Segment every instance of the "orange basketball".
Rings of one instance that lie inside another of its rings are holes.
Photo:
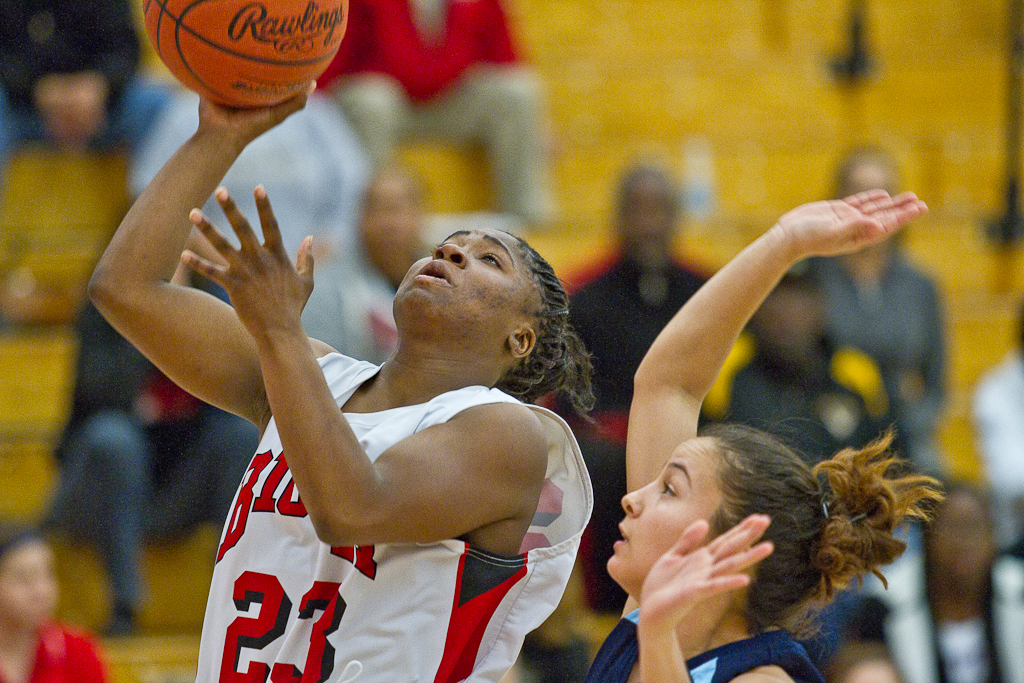
[[[189,88],[218,103],[236,107],[254,107],[275,104],[305,90],[326,68],[337,51],[345,31],[348,17],[348,0],[143,0],[146,31],[160,57],[176,78]]]

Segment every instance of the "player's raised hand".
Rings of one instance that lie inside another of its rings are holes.
[[[709,529],[708,523],[703,520],[696,521],[685,530],[677,543],[656,562],[645,579],[640,596],[640,628],[646,631],[657,630],[674,630],[687,615],[704,601],[718,594],[743,588],[749,584],[750,577],[746,570],[769,555],[773,550],[772,544],[767,541],[755,544],[769,526],[771,520],[765,515],[752,515],[706,544],[702,545]]]
[[[311,252],[311,238],[307,237],[300,245],[295,265],[291,262],[282,242],[277,221],[264,188],[260,185],[254,193],[264,239],[262,243],[225,188],[219,188],[214,194],[239,240],[239,248],[234,247],[199,209],[193,209],[189,218],[221,257],[224,263],[216,263],[189,251],[182,253],[182,261],[191,268],[224,288],[241,321],[258,341],[281,331],[294,334],[301,329],[301,313],[313,289],[313,258]]]
[[[833,255],[855,251],[863,247],[890,237],[909,221],[927,211],[927,206],[910,191],[891,198],[884,190],[870,190],[839,200],[820,201],[802,205],[783,215],[772,229],[794,249],[795,260],[815,255]]]
[[[243,147],[263,133],[277,125],[294,113],[304,108],[309,96],[315,89],[315,82],[311,82],[308,90],[304,93],[300,93],[276,105],[252,108],[232,108],[217,104],[205,98],[201,98],[199,106],[199,133],[210,132],[226,135],[235,143]]]

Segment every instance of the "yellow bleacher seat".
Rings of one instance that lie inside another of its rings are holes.
[[[42,517],[58,473],[52,452],[69,413],[77,348],[72,332],[63,329],[5,333],[0,336],[0,488],[13,494],[0,498],[0,515],[35,523]],[[150,631],[195,631],[201,627],[219,530],[203,527],[178,542],[145,547],[143,562],[149,593],[139,618],[141,627]],[[54,539],[63,594],[60,615],[75,623],[94,629],[101,627],[108,612],[109,597],[100,564],[93,551],[59,535]]]
[[[18,150],[6,170],[6,181],[0,192],[0,278],[7,279],[14,274],[42,290],[67,300],[64,306],[59,306],[66,318],[79,306],[92,267],[127,208],[126,159],[120,154],[75,153],[30,147]]]
[[[144,581],[147,587],[139,617],[139,625],[144,633],[198,633],[201,629],[220,530],[205,524],[180,540],[164,544],[150,544],[144,548],[142,560]],[[58,576],[61,587],[61,599],[58,611],[62,618],[90,629],[100,629],[109,615],[110,594],[98,555],[92,548],[73,541],[60,534],[55,534],[52,539],[57,558]]]
[[[56,437],[68,416],[77,348],[77,344],[72,333],[66,330],[40,331],[0,334],[0,431],[0,442],[13,442],[33,438],[52,439]]]
[[[195,680],[199,646],[199,633],[161,634],[109,639],[103,643],[103,651],[110,670],[112,683],[191,683]]]
[[[126,178],[127,159],[120,153],[65,152],[43,147],[26,147],[18,150],[9,162],[0,212],[0,224],[5,230],[61,230],[92,229],[99,226],[112,231],[126,208],[127,196]]]
[[[425,185],[427,210],[436,213],[448,213],[482,211],[490,209],[494,204],[493,193],[488,166],[482,150],[474,148],[465,149],[422,142],[412,142],[403,146],[399,153],[399,162],[410,169]]]
[[[43,438],[23,439],[15,441],[0,440],[0,480],[5,491],[14,493],[0,497],[0,518],[17,519],[25,523],[33,523],[37,521],[50,495],[55,481],[56,467],[53,460],[51,440]]]

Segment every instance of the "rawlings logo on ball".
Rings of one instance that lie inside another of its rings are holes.
[[[307,52],[312,49],[314,42],[323,36],[323,45],[326,46],[330,43],[336,28],[345,24],[344,7],[338,7],[322,12],[315,2],[309,2],[301,15],[283,16],[271,16],[266,6],[258,2],[252,2],[242,7],[230,22],[228,29],[228,36],[236,42],[242,40],[248,33],[256,41],[273,44],[278,52]]]
[[[337,52],[344,36],[348,19],[349,0],[143,0],[146,31],[161,59],[176,78],[188,87],[220,104],[236,107],[255,107],[271,105],[308,91],[310,83],[322,73]]]

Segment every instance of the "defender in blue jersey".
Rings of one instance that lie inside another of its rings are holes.
[[[892,197],[877,189],[838,201],[815,202],[791,211],[709,280],[682,308],[655,341],[635,375],[627,441],[627,482],[631,492],[623,498],[622,537],[607,565],[610,575],[629,595],[623,618],[598,653],[587,682],[822,683],[822,678],[792,635],[807,630],[812,603],[826,601],[853,577],[892,562],[906,546],[891,534],[903,517],[925,517],[921,503],[939,496],[930,478],[898,471],[889,434],[860,450],[847,449],[811,469],[799,455],[768,433],[741,426],[717,425],[696,436],[700,406],[747,320],[787,270],[804,257],[848,252],[883,239],[927,208],[911,193]]]

